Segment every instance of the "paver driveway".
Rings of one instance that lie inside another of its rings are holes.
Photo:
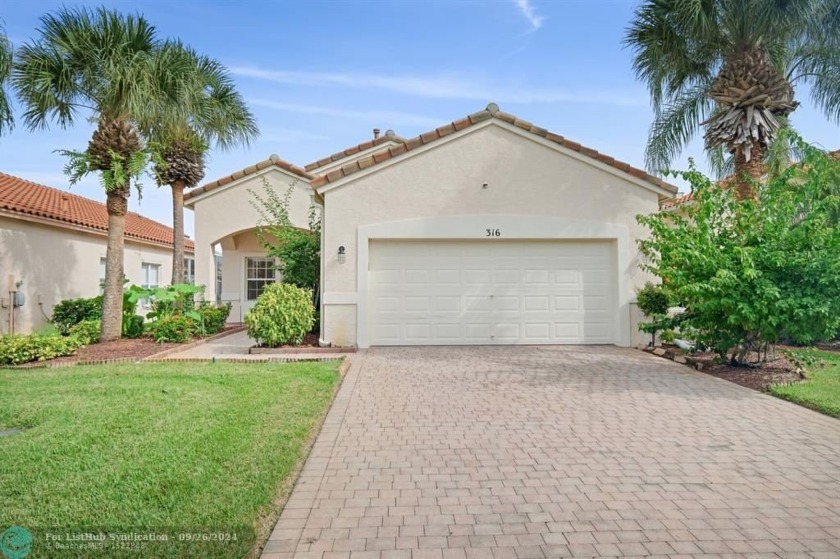
[[[840,557],[840,421],[634,350],[609,347],[566,347],[399,348],[375,349],[357,355],[297,485],[265,549],[263,558],[403,558],[407,559],[655,556]]]

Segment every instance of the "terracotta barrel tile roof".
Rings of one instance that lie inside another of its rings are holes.
[[[669,210],[680,206],[684,204],[693,200],[693,192],[692,192],[674,198],[665,200],[660,204],[660,210]]]
[[[276,155],[271,155],[268,159],[259,162],[246,168],[214,181],[207,183],[201,187],[195,188],[185,193],[184,198],[185,201],[207,192],[214,190],[241,178],[255,173],[260,170],[273,166],[275,166],[288,172],[297,175],[308,182],[315,177],[305,170],[299,167],[281,159]]]
[[[56,222],[57,227],[63,224],[73,225],[102,232],[108,232],[108,216],[105,204],[77,195],[6,174],[0,172],[0,210],[37,217]],[[169,245],[173,244],[173,232],[172,228],[133,212],[129,212],[126,217],[126,229],[125,234],[127,238]],[[185,247],[190,251],[194,250],[193,240],[185,240]]]
[[[310,163],[305,166],[305,171],[310,172],[315,171],[324,166],[367,150],[385,143],[392,142],[405,143],[404,139],[396,135],[392,130],[388,130],[384,135],[359,144],[338,152],[314,162]]]
[[[676,194],[678,191],[677,187],[660,179],[642,170],[592,149],[536,126],[513,115],[500,111],[497,105],[491,102],[486,109],[477,112],[411,139],[406,140],[400,145],[387,148],[316,178],[310,184],[316,189],[357,172],[433,142],[448,135],[487,120],[495,118],[513,125],[535,135],[608,165]]]

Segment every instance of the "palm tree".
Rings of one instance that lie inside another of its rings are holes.
[[[159,46],[153,26],[141,16],[124,14],[103,8],[95,10],[63,8],[42,17],[38,40],[26,43],[18,50],[12,73],[12,83],[24,107],[23,119],[28,129],[42,129],[52,122],[66,128],[83,118],[95,120],[97,125],[85,152],[68,152],[73,158],[68,168],[72,182],[88,172],[98,172],[106,192],[108,219],[108,233],[101,340],[111,340],[121,337],[124,232],[132,181],[144,166],[145,154],[141,131],[150,129],[152,125],[180,117],[183,107],[165,88],[177,79],[178,68],[171,68],[166,75],[153,63],[155,51]]]
[[[666,168],[701,126],[705,126],[705,144],[713,160],[722,163],[721,150],[733,155],[736,184],[740,198],[751,198],[753,181],[761,179],[766,169],[764,162],[769,150],[777,159],[783,146],[773,146],[778,130],[786,125],[788,116],[799,104],[794,99],[794,86],[799,82],[809,84],[813,102],[831,119],[840,121],[840,0],[646,0],[637,9],[624,41],[634,54],[633,66],[637,77],[648,85],[655,114],[645,155],[649,169],[656,172]]]
[[[183,79],[182,85],[189,88],[183,95],[192,99],[192,111],[181,120],[172,122],[169,126],[157,128],[151,131],[152,144],[155,155],[155,174],[159,185],[168,184],[172,189],[174,238],[173,249],[172,284],[182,283],[184,279],[184,242],[183,205],[185,188],[194,188],[205,175],[205,157],[210,145],[225,149],[250,142],[258,133],[256,122],[223,65],[215,60],[199,54],[179,42],[169,42],[159,50],[161,65],[190,68],[190,74]]]
[[[10,96],[6,89],[5,85],[9,78],[11,73],[13,57],[13,48],[5,33],[4,27],[0,23],[0,136],[9,131],[13,125],[13,119],[10,100]]]

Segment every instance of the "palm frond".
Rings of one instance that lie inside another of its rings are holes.
[[[6,86],[10,76],[13,60],[13,47],[7,37],[2,24],[0,24],[0,136],[10,131],[14,124],[14,120],[12,112],[10,96]]]
[[[646,164],[649,171],[655,173],[661,173],[667,170],[672,162],[690,140],[697,134],[700,124],[713,109],[713,103],[707,96],[708,84],[702,84],[686,91],[667,106],[655,118],[650,130],[646,154]]]

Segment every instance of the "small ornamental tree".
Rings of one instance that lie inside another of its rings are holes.
[[[261,177],[263,189],[262,194],[249,190],[253,198],[252,204],[260,215],[260,225],[257,230],[257,234],[268,255],[277,259],[278,269],[282,275],[282,282],[304,289],[310,290],[313,296],[313,304],[317,307],[319,295],[320,265],[320,239],[321,225],[318,211],[314,206],[310,206],[308,230],[294,226],[289,217],[289,204],[296,185],[292,184],[282,196],[265,178]]]
[[[681,211],[638,216],[637,220],[649,229],[650,236],[638,243],[646,259],[645,269],[661,278],[667,284],[674,301],[687,309],[682,323],[696,331],[698,346],[711,349],[734,364],[746,364],[750,352],[766,353],[769,345],[784,338],[802,344],[832,338],[840,326],[840,162],[794,138],[805,155],[803,160],[766,184],[755,184],[756,198],[738,201],[734,190],[721,187],[693,169],[679,174],[692,184],[694,200]]]
[[[651,345],[655,345],[655,341],[656,333],[664,328],[664,321],[667,320],[667,314],[669,306],[669,297],[665,287],[661,284],[654,284],[648,281],[641,289],[637,290],[637,303],[640,310],[652,321],[640,325],[640,330],[652,334],[652,340]]]

